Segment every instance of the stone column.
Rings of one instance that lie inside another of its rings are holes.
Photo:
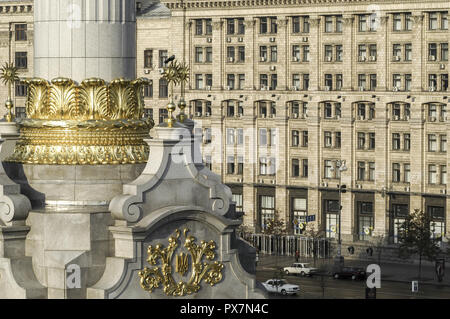
[[[347,91],[351,91],[353,86],[353,81],[352,77],[353,71],[352,69],[355,64],[353,63],[354,53],[353,42],[354,32],[353,22],[355,18],[351,15],[343,15],[343,25],[344,23],[343,32],[344,35],[343,40],[343,48],[344,52],[343,57],[343,71],[348,69],[348,72],[343,72],[343,90]]]
[[[424,163],[424,153],[426,150],[425,145],[426,141],[424,139],[424,125],[422,117],[422,106],[420,102],[411,103],[411,117],[410,121],[411,129],[411,140],[415,143],[411,143],[410,160],[411,177],[410,181],[410,190],[412,195],[410,197],[410,212],[417,208],[418,209],[422,209],[422,198],[421,194],[424,190],[424,186],[427,181],[425,171],[427,169]]]
[[[259,60],[259,54],[255,47],[255,39],[256,33],[255,26],[257,21],[252,18],[248,19],[245,19],[244,23],[245,25],[245,31],[244,40],[246,56],[246,64],[253,66],[246,69],[245,82],[245,90],[253,90],[256,82],[254,73],[255,67]]]
[[[375,192],[374,199],[374,234],[378,236],[385,235],[388,233],[389,220],[386,216],[389,205],[388,199],[389,197],[386,192],[382,192],[383,189],[387,189],[390,179],[390,164],[388,160],[388,149],[387,145],[389,145],[388,123],[386,107],[385,101],[383,100],[376,103],[375,109],[376,113],[375,124],[376,131],[375,135],[376,141],[376,152],[377,156],[375,158],[375,189],[380,192]]]
[[[389,30],[388,23],[388,16],[380,16],[380,22],[378,32],[379,36],[377,38],[377,87],[377,91],[384,91],[388,90],[388,86],[389,70],[387,69],[390,61],[389,48],[386,44],[387,43],[387,39],[390,33],[387,31]]]
[[[79,82],[89,77],[99,77],[107,81],[120,77],[135,79],[136,75],[135,67],[136,61],[136,14],[135,1],[109,0],[86,1],[80,0],[62,0],[58,1],[46,0],[37,0],[34,4],[34,15],[35,35],[34,39],[35,61],[34,75],[48,80],[58,77],[67,77]]]
[[[319,70],[321,52],[320,48],[321,44],[320,40],[321,36],[320,23],[321,20],[319,16],[310,16],[310,35],[309,50],[310,48],[309,76],[310,80],[309,85],[309,91],[316,91],[320,88],[319,81],[320,77]]]
[[[319,190],[321,179],[323,163],[320,154],[321,145],[320,132],[320,117],[319,102],[308,102],[308,116],[307,120],[308,124],[308,167],[309,171],[308,176],[309,187],[308,194],[308,214],[311,215],[316,214],[316,229],[324,229],[324,224],[322,219],[321,202],[321,195]]]
[[[412,77],[412,91],[421,91],[423,86],[423,80],[426,76],[425,71],[423,67],[425,59],[427,59],[427,47],[424,48],[423,34],[424,30],[423,23],[424,17],[421,13],[417,15],[413,15],[413,22],[412,53],[412,65],[414,66],[411,71]],[[424,50],[426,51],[424,56]]]
[[[224,44],[223,20],[222,22],[219,17],[212,20],[213,32],[213,39],[212,43],[213,57],[214,62],[212,67],[213,81],[213,90],[222,90],[225,82],[224,78],[225,76],[223,71],[226,58],[226,50]]]

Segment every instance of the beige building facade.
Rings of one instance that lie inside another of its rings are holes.
[[[161,4],[144,1],[138,3],[136,76],[150,78],[153,82],[145,91],[146,108],[157,124],[164,120],[171,93],[160,73],[166,58],[172,55],[190,65],[190,79],[185,98],[190,116],[197,121],[202,137],[203,158],[232,190],[238,209],[244,212],[244,223],[259,233],[277,211],[285,221],[291,234],[301,234],[300,224],[308,219],[330,238],[336,238],[340,227],[343,241],[367,241],[382,236],[395,243],[397,229],[406,214],[417,207],[433,215],[436,236],[448,236],[450,228],[449,196],[447,170],[450,160],[447,145],[449,92],[448,83],[448,15],[450,8],[448,1],[285,1],[165,1]],[[1,54],[5,61],[24,51],[28,53],[28,65],[20,75],[32,75],[32,1],[0,2]],[[27,40],[16,41],[11,32],[19,24],[27,24]],[[25,100],[17,96],[15,104],[20,112]],[[345,160],[346,171],[339,171],[337,160]],[[175,89],[174,102],[180,101],[180,90]],[[347,192],[339,194],[338,185],[345,185]],[[2,87],[2,100],[7,91]]]

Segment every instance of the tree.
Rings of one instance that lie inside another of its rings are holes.
[[[412,213],[407,216],[404,223],[399,228],[399,256],[402,258],[407,259],[416,254],[419,258],[419,269],[418,278],[421,279],[421,273],[422,259],[425,258],[431,261],[435,260],[441,252],[439,245],[441,238],[435,238],[432,228],[433,226],[433,222],[430,215],[416,208]]]
[[[279,210],[275,210],[273,218],[267,221],[265,226],[267,226],[263,229],[263,233],[265,234],[274,236],[276,239],[277,248],[276,246],[275,265],[276,269],[275,276],[279,276],[282,277],[284,273],[282,269],[278,269],[278,249],[279,241],[281,236],[286,234],[287,233],[284,220],[279,216],[280,214]]]
[[[313,253],[314,262],[314,266],[315,268],[316,264],[318,249],[317,244],[318,246],[318,239],[322,238],[324,236],[324,232],[325,231],[316,229],[316,225],[313,223],[306,223],[306,227],[304,233],[303,233],[306,237],[311,238],[313,239],[311,248]]]

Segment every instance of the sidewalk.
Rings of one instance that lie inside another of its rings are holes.
[[[380,266],[381,270],[381,281],[402,282],[410,282],[417,279],[418,273],[418,264],[406,264],[382,262]],[[275,270],[289,265],[296,261],[293,256],[282,256],[266,255],[260,254],[257,266],[257,271],[264,270]],[[438,282],[436,278],[434,266],[427,264],[422,264],[422,274],[420,284],[435,285],[435,286],[450,287],[450,270],[448,264],[445,271],[447,272],[442,282]],[[316,265],[315,267],[326,273],[330,273],[334,262],[332,258],[327,259],[316,259]],[[362,260],[345,259],[345,266],[352,266],[365,268],[370,264],[375,263]],[[311,258],[307,258],[301,257],[298,262],[310,263],[312,267],[315,261]]]

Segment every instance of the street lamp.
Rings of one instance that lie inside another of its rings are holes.
[[[347,170],[346,161],[344,160],[336,160],[336,167],[339,171],[339,183],[338,187],[339,199],[338,201],[339,205],[339,212],[338,233],[338,243],[337,254],[335,262],[341,264],[343,264],[343,257],[341,253],[341,215],[342,211],[341,200],[341,195],[342,187],[341,182],[342,176],[342,172]]]

